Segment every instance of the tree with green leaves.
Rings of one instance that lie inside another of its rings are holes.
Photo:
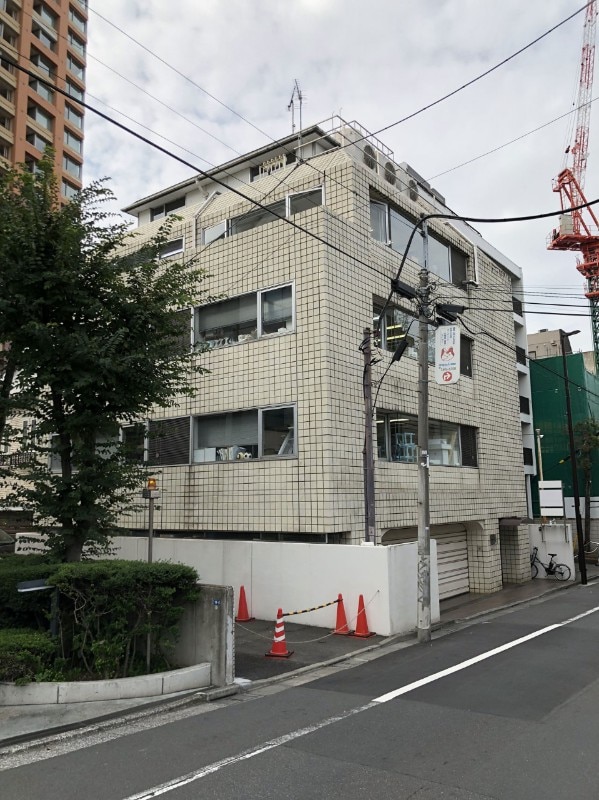
[[[205,275],[195,262],[160,258],[176,218],[169,217],[153,239],[136,244],[136,235],[104,209],[112,194],[102,181],[84,189],[67,204],[61,200],[49,153],[33,176],[22,167],[0,174],[0,341],[5,343],[0,364],[0,437],[17,437],[9,422],[19,413],[35,422],[35,436],[21,446],[34,455],[16,468],[3,467],[5,483],[10,481],[11,502],[32,510],[53,551],[66,560],[80,560],[84,545],[106,546],[119,514],[146,477],[141,465],[133,461],[118,433],[122,426],[143,421],[152,409],[172,406],[192,391],[193,377],[201,371],[187,341],[182,347],[182,321],[189,337],[191,307],[204,294],[200,285]]]
[[[590,510],[592,491],[592,473],[596,454],[599,447],[599,421],[591,417],[577,423],[575,427],[577,454],[577,463],[583,474],[585,507],[584,526],[584,542],[585,548],[589,545],[591,538],[591,519]]]

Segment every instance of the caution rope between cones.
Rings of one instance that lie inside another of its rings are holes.
[[[289,612],[283,612],[282,617],[296,615],[306,613],[317,610],[339,603],[339,597],[333,601],[328,602],[311,608]]]

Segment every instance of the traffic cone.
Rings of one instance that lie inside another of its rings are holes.
[[[339,635],[350,635],[351,632],[348,626],[343,601],[342,594],[338,594],[336,624],[333,633]]]
[[[266,657],[274,657],[287,658],[291,656],[293,651],[287,651],[282,609],[279,608],[277,614],[273,643],[271,649],[266,655]]]
[[[361,593],[359,597],[356,625],[356,630],[350,635],[361,638],[367,638],[374,635],[374,632],[370,632],[368,628],[363,596]]]
[[[237,617],[236,615],[235,620],[237,622],[248,622],[254,620],[255,618],[249,615],[244,586],[242,585],[240,589],[238,609]]]

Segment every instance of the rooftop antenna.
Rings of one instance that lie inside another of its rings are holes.
[[[296,78],[294,81],[294,85],[290,101],[288,105],[288,111],[291,111],[292,117],[292,133],[294,133],[296,128],[295,123],[295,115],[296,103],[299,111],[299,125],[298,144],[298,148],[301,148],[302,142],[302,113],[303,95]]]

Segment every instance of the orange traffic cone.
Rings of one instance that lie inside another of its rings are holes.
[[[368,628],[363,596],[361,593],[359,599],[356,626],[356,630],[351,635],[356,637],[365,638],[375,635],[374,632],[370,632]]]
[[[350,635],[351,632],[348,626],[343,601],[342,594],[338,594],[337,608],[336,625],[333,633],[339,635]]]
[[[239,601],[238,608],[238,612],[235,618],[235,622],[248,622],[254,620],[255,618],[249,615],[244,586],[242,585],[240,589]]]
[[[282,609],[279,608],[277,614],[277,618],[272,646],[270,651],[266,654],[266,657],[274,657],[289,658],[294,652],[287,650]]]

